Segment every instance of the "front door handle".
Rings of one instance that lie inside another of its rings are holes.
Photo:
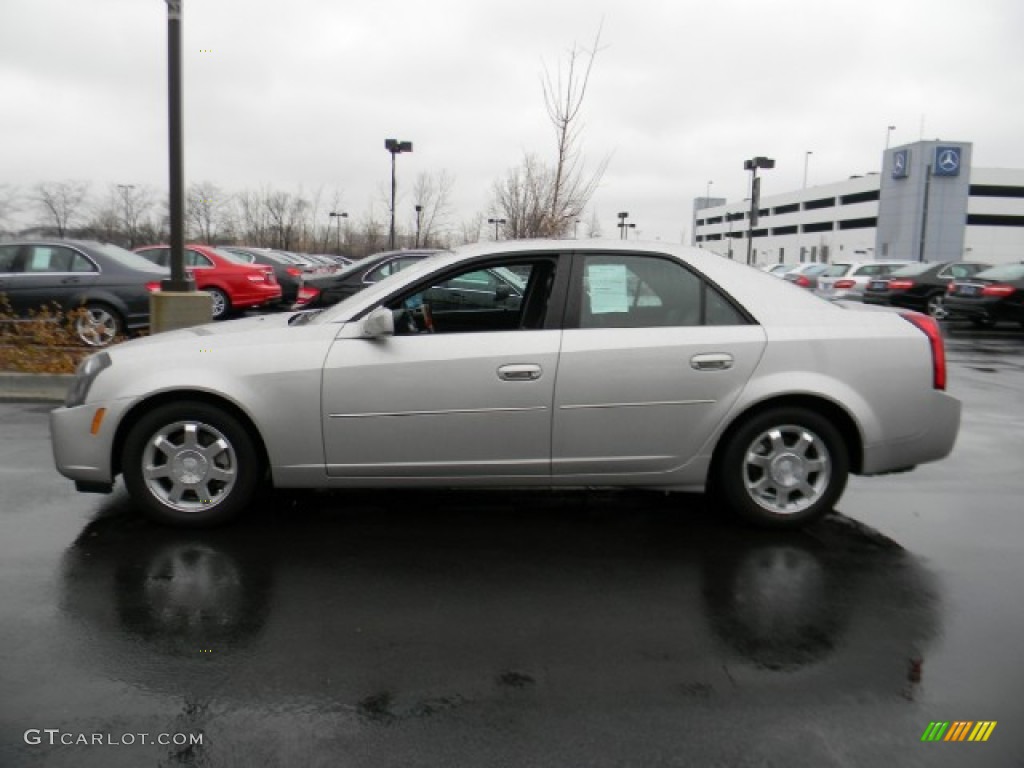
[[[497,373],[499,378],[505,381],[533,381],[539,379],[542,374],[542,370],[541,366],[533,364],[510,364],[498,368]]]
[[[698,371],[717,370],[725,370],[731,368],[733,364],[733,359],[732,355],[725,353],[707,353],[703,354],[694,355],[690,360],[691,367]]]

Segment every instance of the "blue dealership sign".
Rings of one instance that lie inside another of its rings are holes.
[[[906,149],[902,149],[893,152],[893,160],[892,179],[908,178],[909,174],[910,150]]]
[[[960,172],[961,162],[961,152],[962,148],[957,146],[940,146],[936,146],[933,170],[933,175],[938,176],[958,176]]]

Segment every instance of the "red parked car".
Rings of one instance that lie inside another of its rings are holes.
[[[220,320],[228,316],[232,311],[263,306],[279,302],[283,291],[276,278],[273,268],[265,265],[248,263],[245,258],[226,250],[204,245],[187,245],[185,252],[185,271],[194,277],[198,289],[210,293],[213,300],[213,319]],[[165,267],[170,267],[170,246],[163,245],[138,248],[135,252],[152,262]]]

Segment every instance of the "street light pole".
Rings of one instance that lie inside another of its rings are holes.
[[[337,244],[336,249],[339,255],[341,255],[341,219],[349,217],[347,212],[330,212],[329,217],[337,219]]]
[[[489,224],[493,224],[495,229],[495,241],[499,241],[499,225],[503,225],[506,224],[506,219],[502,218],[489,218],[488,221]]]
[[[421,223],[422,217],[423,206],[417,203],[414,207],[416,214],[416,232],[415,247],[420,248]]]
[[[412,142],[393,139],[385,139],[385,149],[391,153],[391,198],[390,215],[389,246],[392,251],[395,247],[395,209],[396,187],[396,164],[395,159],[396,155],[405,152],[413,152],[413,146]]]
[[[627,227],[626,220],[629,216],[629,212],[620,212],[616,215],[619,220],[618,227],[620,230],[620,239],[625,240],[627,237]]]
[[[813,152],[811,151],[806,151],[805,154],[804,168],[803,183],[803,189],[806,189],[807,185],[808,169],[809,159]]]
[[[189,292],[195,290],[195,281],[184,272],[184,189],[182,81],[181,34],[182,0],[166,0],[167,8],[169,141],[170,278],[161,281],[161,290],[169,292]]]
[[[885,148],[888,149],[890,145],[890,140],[892,132],[897,127],[894,125],[889,125],[887,128],[886,141]]]
[[[706,185],[705,208],[710,207],[710,191],[713,181],[709,180]]]
[[[757,156],[749,160],[744,161],[744,169],[751,172],[751,189],[749,222],[747,244],[747,255],[746,260],[748,265],[752,264],[752,241],[754,229],[758,221],[759,193],[760,181],[757,175],[758,168],[770,169],[775,167],[775,160],[762,156]]]

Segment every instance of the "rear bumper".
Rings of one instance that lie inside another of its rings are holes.
[[[279,302],[282,297],[282,291],[279,285],[274,284],[254,290],[250,289],[243,292],[237,292],[231,295],[230,299],[233,307],[238,308],[256,307]]]
[[[878,474],[906,469],[920,464],[943,459],[953,450],[959,430],[961,415],[961,401],[944,392],[931,390],[927,396],[927,412],[930,418],[919,433],[897,440],[885,440],[865,446],[862,475]]]

